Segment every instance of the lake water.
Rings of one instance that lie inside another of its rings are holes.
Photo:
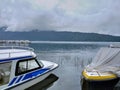
[[[81,83],[80,81],[81,77],[81,73],[85,66],[91,62],[93,57],[94,57],[100,48],[103,47],[109,46],[111,44],[120,44],[119,42],[51,42],[45,41],[47,42],[37,41],[32,41],[32,44],[29,45],[34,48],[36,53],[37,53],[39,59],[51,61],[59,64],[59,67],[55,70],[53,72],[55,75],[59,77],[59,79],[52,85],[49,88],[45,89],[41,89],[44,90],[81,90]],[[115,90],[120,90],[120,88],[119,88]]]

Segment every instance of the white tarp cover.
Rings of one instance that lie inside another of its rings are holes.
[[[97,54],[93,60],[91,64],[90,64],[85,68],[89,71],[91,71],[96,70],[102,72],[107,72],[105,71],[110,72],[111,72],[119,75],[120,77],[120,48],[105,47],[103,48],[101,48],[99,52]]]

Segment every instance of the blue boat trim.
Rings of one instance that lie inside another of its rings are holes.
[[[49,70],[49,68],[44,68],[39,70],[26,74],[22,81],[29,79],[30,79],[39,75],[40,75]]]
[[[45,73],[45,72],[50,71],[50,68],[43,68],[43,69],[39,69],[40,70],[34,71],[34,72],[30,72],[30,73],[28,73],[24,76],[24,78],[22,79],[23,75],[18,78],[18,80],[16,81],[17,77],[13,78],[13,80],[10,82],[9,86],[13,85],[14,83],[19,83],[20,81],[26,81],[26,80],[29,80],[35,78],[35,77],[39,76]],[[22,79],[22,80],[21,79]],[[16,82],[15,81],[16,81]]]
[[[13,89],[13,88],[25,83],[37,78],[51,71],[52,71],[58,67],[51,69],[48,71],[36,77],[25,81],[17,84],[13,86],[10,86],[6,89],[4,90],[8,90]]]
[[[24,75],[20,76],[16,82],[17,83],[21,81],[19,80],[21,80],[23,76]]]
[[[14,79],[13,77],[13,79],[9,84],[8,86],[10,86],[14,83],[17,78],[16,76]]]
[[[20,57],[14,58],[4,59],[0,60],[0,62],[4,62],[17,60],[29,58],[32,58],[32,56],[22,56],[24,57]]]

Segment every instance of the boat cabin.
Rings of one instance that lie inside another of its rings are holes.
[[[24,50],[18,49],[8,49],[0,50],[0,85],[3,85],[8,84],[11,79],[11,78],[27,73],[36,69],[38,69],[44,66],[43,65],[40,61],[39,62],[36,58],[36,55],[32,50],[31,48],[24,48]],[[27,50],[28,49],[30,50]]]
[[[49,76],[52,72],[52,70],[53,70],[58,67],[58,64],[49,61],[41,60],[37,60],[36,55],[34,52],[34,49],[33,49],[29,47],[23,46],[23,40],[22,42],[22,46],[6,46],[2,42],[3,46],[0,46],[0,90],[23,90],[41,81]],[[15,43],[17,42],[13,41],[14,44],[17,44]],[[12,44],[12,41],[9,42]],[[8,42],[7,43],[8,45]]]

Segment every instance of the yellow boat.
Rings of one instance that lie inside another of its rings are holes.
[[[95,71],[90,71],[84,70],[82,73],[84,77],[86,80],[97,81],[101,81],[110,80],[118,78],[117,75],[114,74],[109,72],[100,72],[93,70]]]
[[[115,88],[114,87],[117,83],[119,81],[119,77],[118,79],[117,75],[114,74],[109,72],[104,72],[92,71],[88,71],[85,69],[84,71],[83,69],[82,76],[83,76],[82,79],[82,90],[105,90],[103,89],[108,90],[110,89],[111,90],[111,88]]]
[[[102,88],[110,87],[114,88],[113,87],[116,85],[119,80],[120,72],[120,63],[119,65],[120,61],[119,59],[120,57],[120,47],[115,47],[111,46],[113,47],[105,47],[101,48],[97,54],[96,54],[95,58],[93,58],[92,62],[88,65],[86,66],[82,73],[82,84],[83,88],[89,87],[87,88],[89,89],[82,89],[85,90],[98,90],[96,89],[92,89],[95,88],[99,88],[104,87]],[[112,90],[110,89],[104,89],[107,90]],[[98,89],[101,90],[105,90],[103,89]]]

